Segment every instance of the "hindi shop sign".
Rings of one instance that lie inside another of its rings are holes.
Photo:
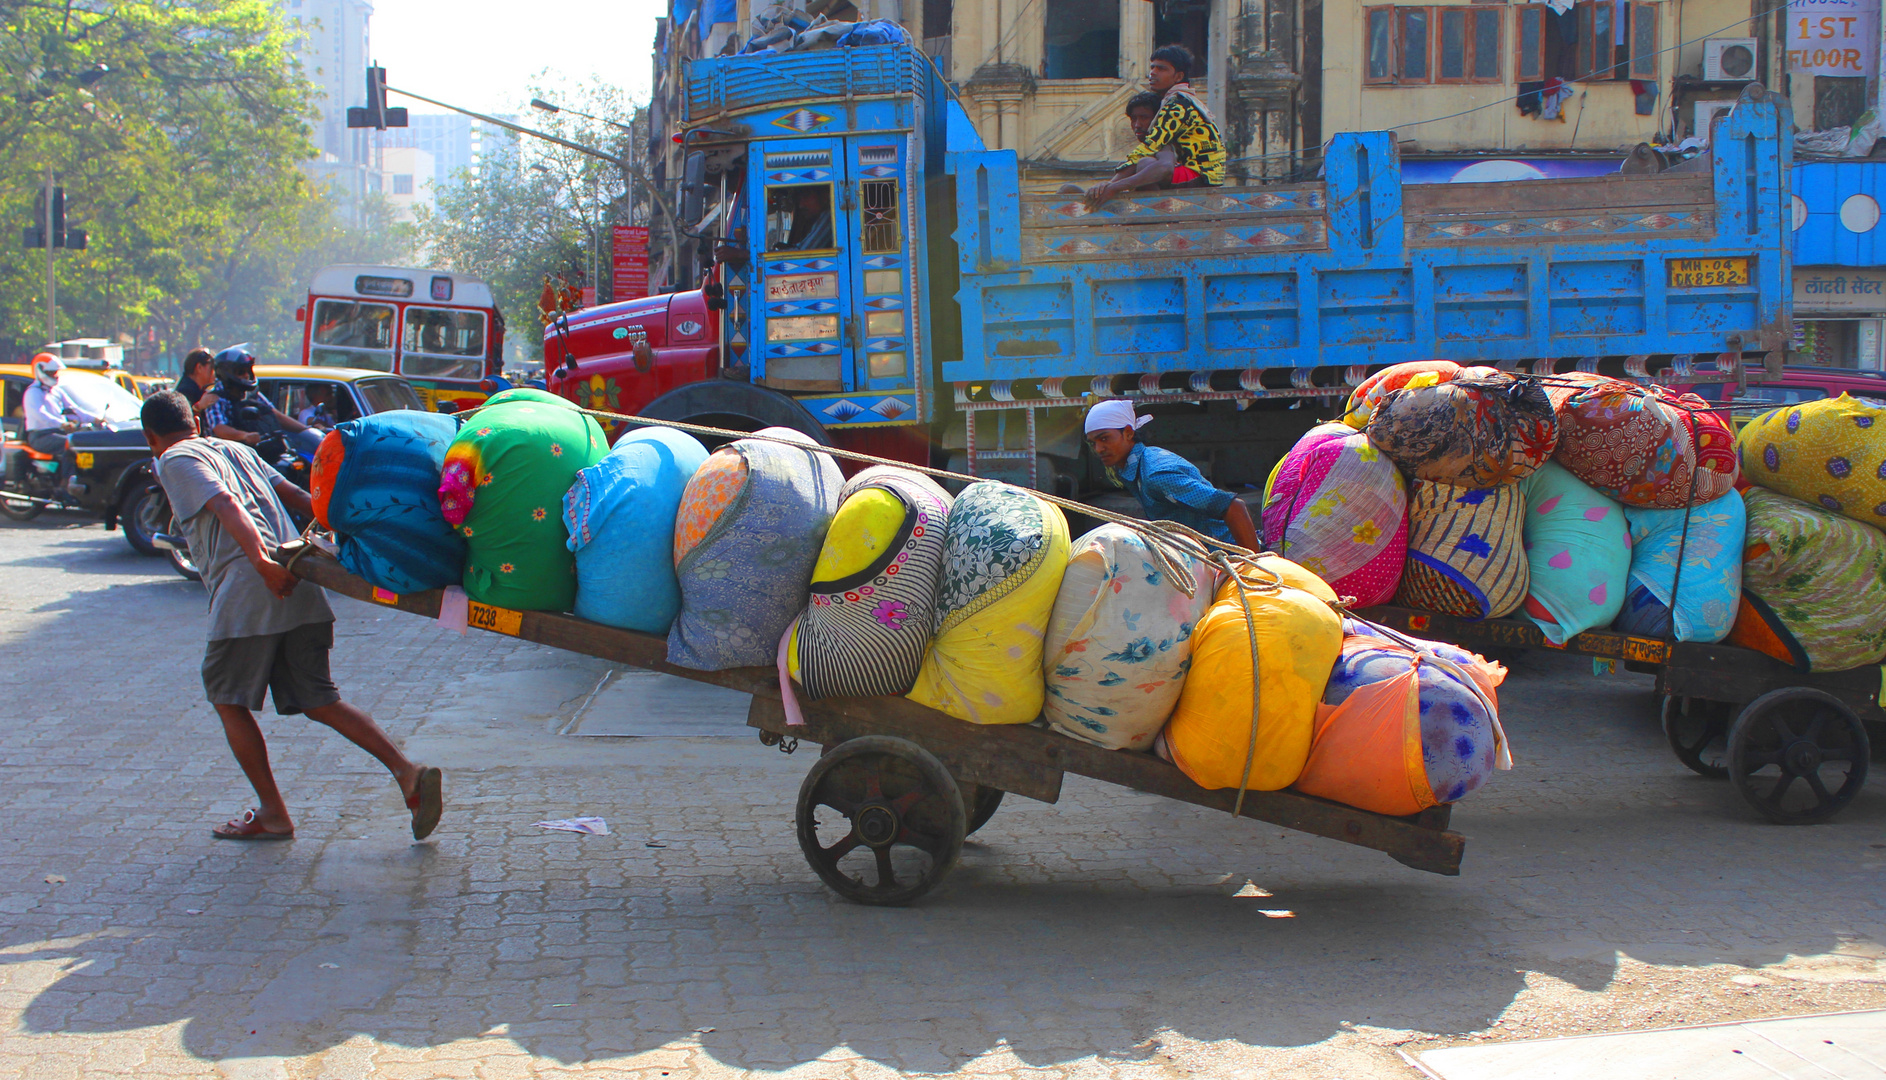
[[[612,229],[612,295],[615,302],[636,299],[648,296],[648,227],[617,225]]]
[[[1793,277],[1794,305],[1798,314],[1819,313],[1841,313],[1874,314],[1886,312],[1886,271],[1839,268],[1811,268],[1795,267]]]
[[[1797,0],[1788,7],[1788,60],[1790,70],[1798,74],[1856,77],[1874,77],[1879,40],[1879,2],[1863,0]]]

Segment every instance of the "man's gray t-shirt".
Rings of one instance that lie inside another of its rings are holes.
[[[173,445],[157,461],[157,473],[175,514],[185,530],[191,553],[210,593],[209,640],[278,634],[309,623],[332,622],[334,617],[321,588],[304,581],[285,601],[274,596],[235,540],[205,505],[218,494],[228,493],[255,526],[268,551],[299,535],[272,486],[282,476],[245,444],[198,436]]]

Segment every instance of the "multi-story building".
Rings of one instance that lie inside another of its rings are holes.
[[[377,133],[380,145],[386,155],[399,148],[420,151],[430,158],[429,173],[415,182],[429,181],[435,189],[446,187],[462,172],[477,173],[489,158],[514,147],[519,137],[516,133],[456,113],[434,114],[413,112],[409,117],[409,126]],[[392,164],[385,164],[384,169],[389,175],[395,173]],[[499,116],[505,120],[515,120],[514,116]]]
[[[309,171],[352,197],[362,197],[374,189],[375,180],[374,147],[367,132],[346,127],[347,106],[359,103],[369,61],[369,23],[373,8],[366,0],[279,0],[286,18],[297,30],[297,54],[304,77],[314,84],[316,116],[312,138],[319,156],[309,164]]]

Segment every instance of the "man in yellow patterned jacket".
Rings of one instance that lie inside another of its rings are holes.
[[[1189,85],[1189,73],[1198,65],[1189,50],[1177,44],[1158,47],[1150,56],[1148,88],[1162,95],[1161,105],[1141,143],[1132,149],[1113,179],[1088,190],[1087,203],[1093,207],[1128,190],[1144,187],[1182,188],[1220,186],[1225,183],[1227,155],[1221,133],[1208,107]],[[1153,159],[1169,148],[1173,163],[1169,176],[1148,177],[1146,166],[1136,167],[1143,159]]]

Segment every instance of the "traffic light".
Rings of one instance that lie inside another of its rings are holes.
[[[408,127],[408,110],[403,107],[387,107],[386,102],[386,81],[384,68],[374,66],[367,69],[366,78],[366,105],[362,107],[350,107],[347,111],[347,127],[352,128],[371,128],[381,130],[391,127]]]
[[[51,233],[52,247],[79,250],[86,249],[88,242],[88,235],[84,229],[66,227],[65,199],[62,187],[53,187],[52,192],[52,210]],[[23,230],[24,247],[28,249],[42,249],[46,247],[46,191],[41,189],[35,199],[34,225]]]

